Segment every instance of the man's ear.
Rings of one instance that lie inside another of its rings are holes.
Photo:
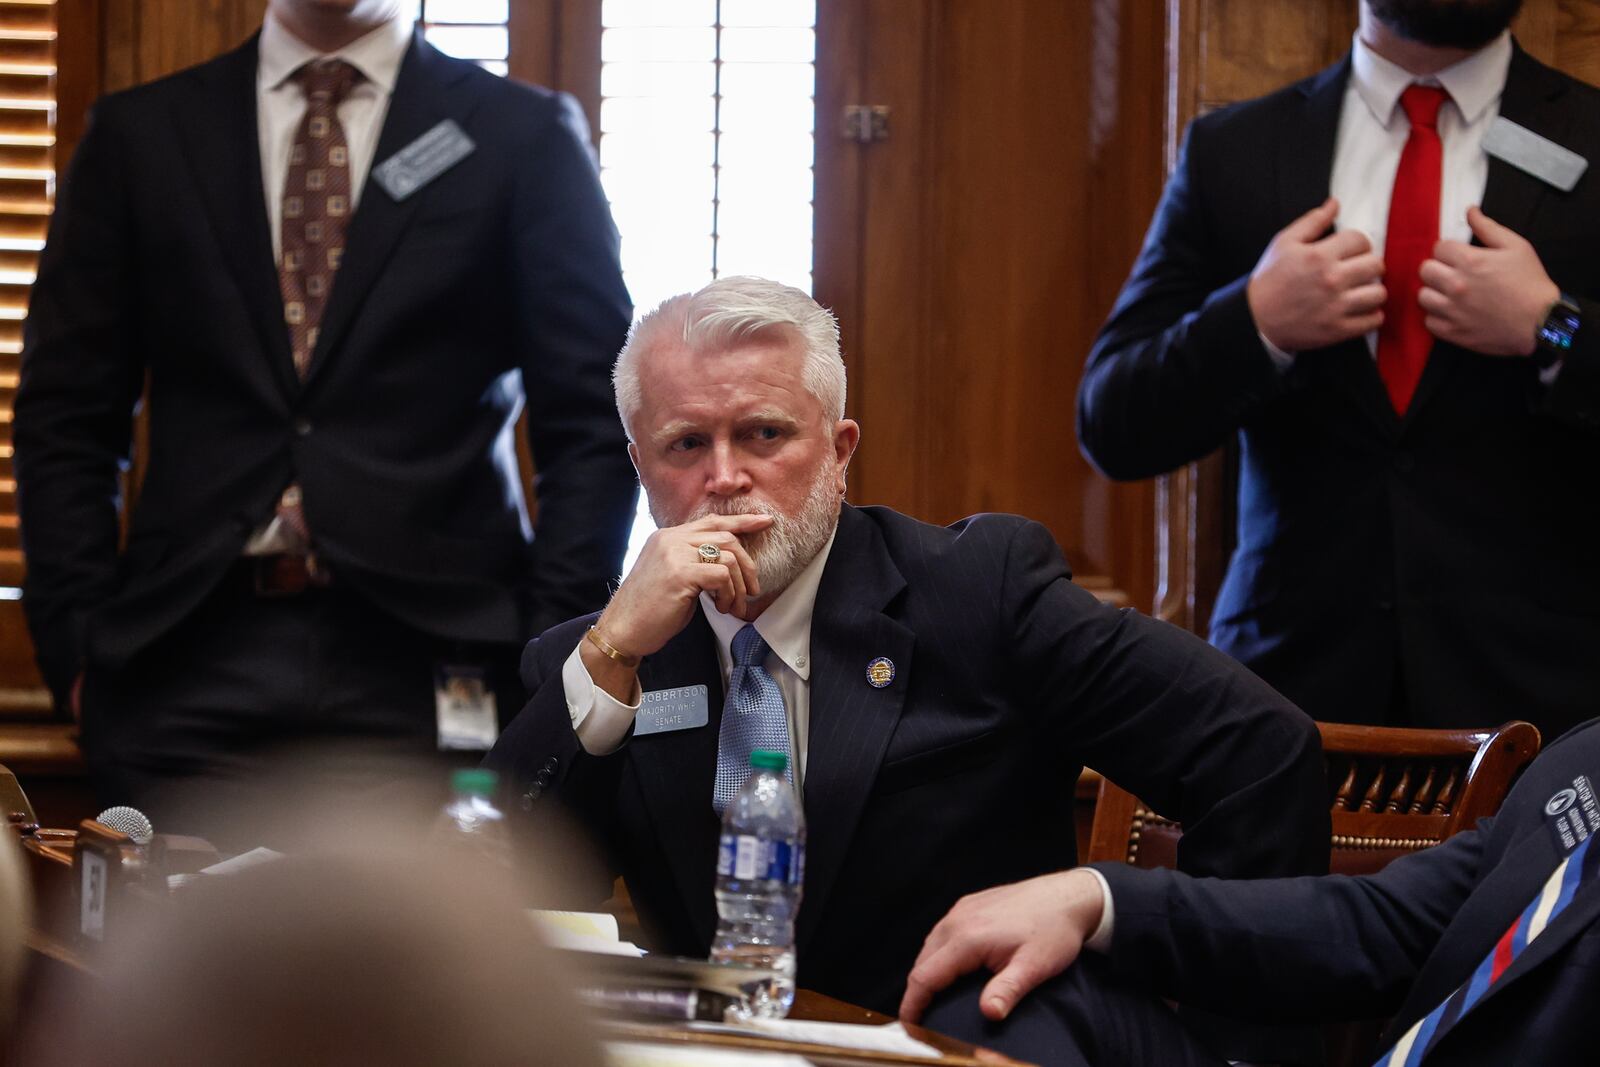
[[[841,495],[845,489],[845,477],[848,464],[859,444],[860,438],[860,427],[854,420],[843,419],[836,422],[834,432],[834,443],[838,468],[838,485]]]
[[[640,465],[638,449],[636,443],[630,440],[627,447],[628,455],[637,475],[640,475]]]

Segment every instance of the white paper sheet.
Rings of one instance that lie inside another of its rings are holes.
[[[795,1055],[771,1052],[719,1049],[671,1044],[661,1044],[637,1042],[606,1042],[606,1056],[612,1067],[811,1067],[810,1061]]]

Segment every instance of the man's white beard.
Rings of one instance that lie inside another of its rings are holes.
[[[819,553],[832,535],[838,521],[840,500],[829,469],[819,470],[797,516],[788,516],[769,503],[751,496],[705,501],[692,515],[685,517],[664,516],[651,504],[651,514],[658,527],[675,526],[711,515],[755,514],[770,515],[774,521],[765,531],[738,536],[755,564],[762,594],[759,599],[769,602],[782,592]]]

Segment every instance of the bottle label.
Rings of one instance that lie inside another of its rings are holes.
[[[779,881],[791,885],[802,884],[804,871],[804,846],[785,841],[764,840],[752,835],[733,835],[725,834],[721,836],[717,872],[719,876],[745,880],[762,880]]]

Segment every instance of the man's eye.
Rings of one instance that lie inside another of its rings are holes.
[[[669,447],[671,451],[680,452],[689,451],[700,447],[701,443],[700,439],[696,437],[686,437],[675,440]]]
[[[778,439],[782,436],[782,432],[779,428],[771,426],[764,426],[755,430],[753,435],[756,439],[766,441],[773,441]]]

